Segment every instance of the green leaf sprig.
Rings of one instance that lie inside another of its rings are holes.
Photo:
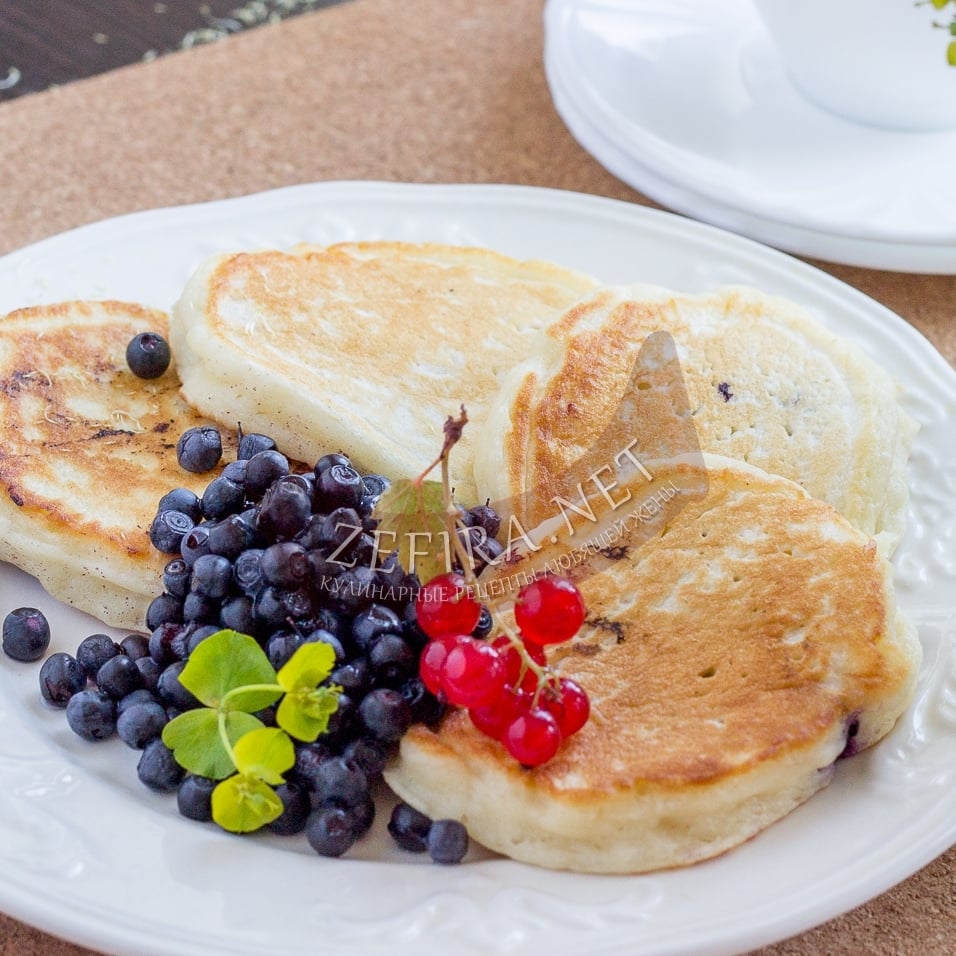
[[[277,673],[260,645],[250,636],[226,628],[208,637],[195,648],[178,679],[205,706],[181,713],[165,726],[161,737],[179,764],[192,773],[220,781],[212,793],[212,817],[224,829],[238,833],[254,831],[279,817],[284,808],[275,790],[295,761],[293,738],[311,743],[327,728],[330,716],[337,710],[342,689],[326,682],[336,661],[333,649],[325,643],[304,643]],[[266,727],[255,713],[277,702],[276,727]]]

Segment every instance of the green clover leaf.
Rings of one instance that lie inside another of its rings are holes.
[[[335,653],[331,645],[320,642],[302,644],[277,674],[277,681],[286,692],[291,692],[304,686],[314,688],[329,676],[335,664]]]
[[[252,832],[273,821],[283,813],[283,805],[281,800],[270,786],[257,776],[243,773],[238,773],[220,782],[213,791],[211,800],[213,820],[224,829],[236,833]]]
[[[307,742],[312,742],[327,729],[329,720],[338,708],[341,688],[336,685],[316,688],[303,687],[286,693],[279,705],[276,714],[277,723],[294,738]]]
[[[222,714],[211,708],[200,708],[183,712],[164,726],[161,739],[173,752],[177,762],[189,772],[217,780],[227,777],[236,770],[230,751],[223,740],[224,733],[232,747],[249,732],[262,727],[262,722],[250,714],[237,711]]]
[[[280,785],[283,781],[283,774],[292,767],[295,761],[294,747],[287,733],[277,728],[263,727],[243,735],[236,743],[233,750],[237,770],[243,776],[254,776],[272,785]]]
[[[334,650],[327,644],[317,642],[301,645],[279,672],[276,678],[286,692],[277,709],[276,718],[279,725],[292,736],[300,740],[312,742],[327,728],[329,719],[338,707],[341,688],[331,685],[322,687],[318,686],[328,677],[335,663]]]
[[[226,629],[211,635],[200,643],[191,654],[179,678],[181,684],[189,690],[203,703],[210,707],[219,708],[228,694],[253,685],[276,686],[276,674],[265,653],[253,637]],[[242,696],[234,695],[243,702],[241,707],[234,701],[230,702],[230,709],[251,711],[258,710],[277,699],[278,693],[262,703],[269,695],[265,693],[260,697],[245,691]]]

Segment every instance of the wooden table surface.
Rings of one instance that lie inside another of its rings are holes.
[[[541,61],[543,0],[352,0],[342,4],[224,0],[0,0],[0,254],[75,226],[131,211],[236,196],[302,182],[351,179],[415,182],[506,182],[574,190],[649,205],[654,202],[609,174],[576,144],[553,109]],[[956,951],[956,850],[949,851],[892,890],[832,921],[760,951],[762,956],[952,956]],[[816,262],[812,263],[880,301],[922,331],[952,364],[956,365],[956,276],[911,275]],[[0,956],[86,956],[90,951],[0,914]]]

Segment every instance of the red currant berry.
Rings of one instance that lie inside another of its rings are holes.
[[[475,727],[486,735],[496,740],[501,740],[509,726],[520,716],[530,710],[532,699],[530,695],[520,692],[509,686],[495,702],[487,706],[469,708],[469,714]]]
[[[453,705],[467,708],[491,705],[500,697],[505,688],[506,676],[505,663],[497,651],[488,643],[469,637],[459,637],[449,649],[442,664],[440,686],[448,701]]]
[[[470,634],[478,623],[481,613],[481,604],[469,594],[465,579],[460,573],[450,572],[435,577],[420,589],[416,599],[416,614],[419,626],[428,637],[436,638],[451,634]]]
[[[532,582],[521,589],[515,607],[515,620],[526,642],[542,645],[560,643],[568,640],[576,634],[584,620],[586,612],[583,600],[577,588],[568,578],[549,576]]]
[[[441,689],[441,669],[450,647],[454,645],[459,639],[459,635],[452,635],[429,641],[422,650],[419,661],[419,674],[427,689],[433,694],[437,695]]]
[[[557,722],[552,714],[540,708],[533,708],[513,721],[506,730],[502,742],[509,753],[524,766],[533,767],[545,763],[555,755],[563,739]]]
[[[522,658],[518,650],[506,636],[501,635],[492,641],[492,645],[504,659],[507,671],[507,683],[511,686],[517,686],[521,677],[522,665]],[[532,644],[524,644],[525,650],[530,658],[541,667],[546,666],[546,658],[544,650],[541,646]],[[529,668],[521,681],[521,689],[533,692],[537,685],[537,677]]]
[[[569,678],[560,678],[557,689],[549,688],[542,693],[539,704],[554,716],[558,723],[562,736],[566,738],[577,732],[586,723],[590,713],[590,702],[587,694],[581,686]]]

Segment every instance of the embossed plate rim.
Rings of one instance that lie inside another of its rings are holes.
[[[487,857],[457,868],[439,868],[391,850],[380,831],[353,859],[327,862],[297,842],[234,838],[179,818],[170,799],[147,793],[134,778],[135,755],[117,742],[88,746],[67,731],[62,714],[43,709],[36,696],[36,666],[0,661],[0,830],[8,863],[0,874],[0,905],[5,911],[60,936],[109,952],[180,954],[312,953],[321,941],[333,951],[395,954],[502,953],[545,946],[554,954],[727,953],[748,949],[800,932],[867,900],[913,872],[956,842],[956,814],[946,800],[956,766],[956,735],[940,734],[938,722],[956,720],[938,702],[956,691],[956,616],[937,582],[956,561],[956,531],[933,526],[933,509],[951,493],[941,477],[956,464],[956,374],[920,334],[877,303],[820,271],[748,240],[669,214],[593,196],[516,186],[448,186],[348,182],[312,184],[207,204],[140,212],[73,230],[0,258],[0,311],[59,298],[114,296],[167,308],[200,258],[222,249],[363,237],[426,239],[487,245],[511,255],[546,258],[593,273],[608,282],[655,282],[695,292],[718,283],[747,281],[803,301],[837,331],[855,338],[905,382],[909,407],[927,421],[915,455],[913,527],[900,548],[901,600],[920,622],[927,652],[917,705],[883,745],[842,765],[833,786],[756,839],[719,859],[685,870],[635,877],[588,877],[542,871]],[[0,568],[0,610],[33,600],[51,613],[56,649],[68,649],[99,624],[44,597],[33,580],[5,565]],[[904,785],[911,790],[909,805],[895,799]]]

